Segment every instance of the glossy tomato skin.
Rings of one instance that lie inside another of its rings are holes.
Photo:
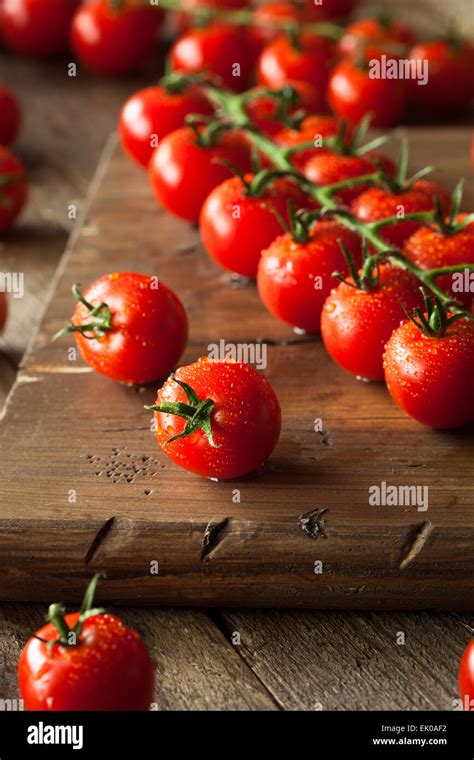
[[[295,210],[309,206],[309,200],[295,182],[285,178],[280,178],[268,185],[263,194],[257,197],[247,195],[240,177],[233,177],[225,181],[211,192],[204,203],[200,217],[200,232],[206,250],[219,265],[230,271],[246,277],[255,278],[262,251],[283,231],[277,213],[289,224],[288,204],[292,201]],[[254,175],[246,175],[246,181],[251,182]]]
[[[329,151],[325,151],[311,157],[304,165],[302,170],[306,177],[316,184],[324,186],[344,180],[358,177],[376,172],[378,168],[377,161],[393,177],[396,171],[395,165],[389,157],[377,152],[368,153],[363,156],[350,156],[340,155]],[[335,196],[340,203],[349,206],[352,201],[369,187],[368,185],[360,184],[338,192]]]
[[[351,124],[358,124],[367,113],[372,114],[371,125],[375,127],[388,127],[399,123],[404,113],[407,100],[406,84],[404,80],[376,78],[371,78],[368,71],[359,68],[349,60],[343,60],[333,69],[328,83],[327,98],[332,109],[337,116],[344,118]]]
[[[180,301],[173,291],[155,278],[136,273],[122,272],[105,275],[94,282],[84,293],[85,299],[95,307],[104,301],[112,311],[112,329],[101,339],[88,339],[78,332],[74,333],[82,357],[94,370],[114,380],[127,384],[144,384],[159,380],[168,374],[180,358],[186,345],[188,330],[186,313]],[[77,326],[91,323],[90,312],[82,303],[78,302],[71,322]]]
[[[211,360],[203,356],[195,363],[178,369],[175,374],[178,379],[190,385],[202,400],[210,398],[214,401],[211,422],[214,441],[219,448],[212,447],[203,431],[199,430],[188,437],[166,444],[172,436],[183,432],[186,421],[174,415],[155,413],[155,433],[158,443],[169,458],[181,467],[204,477],[222,479],[229,479],[243,476],[262,466],[277,444],[281,427],[281,412],[277,397],[268,381],[248,364],[229,361]],[[156,404],[178,401],[186,402],[184,390],[169,378],[158,392]]]
[[[372,188],[359,195],[351,204],[351,210],[357,218],[364,222],[370,222],[399,215],[402,208],[405,214],[433,210],[435,195],[440,198],[443,211],[447,213],[449,209],[450,200],[445,190],[437,183],[427,180],[417,180],[409,189],[399,193],[394,193],[378,188]],[[388,225],[380,230],[381,237],[390,245],[394,247],[402,248],[404,243],[421,225],[416,220],[402,220],[392,225]]]
[[[169,59],[172,69],[183,72],[190,73],[205,71],[217,76],[227,88],[239,91],[246,88],[253,64],[253,48],[250,40],[244,29],[219,24],[213,24],[205,28],[193,28],[176,40],[171,49]]]
[[[21,114],[19,105],[12,91],[7,86],[0,83],[0,145],[9,146],[14,142],[18,134],[21,120]]]
[[[37,57],[46,57],[59,55],[67,52],[69,48],[69,30],[73,16],[82,0],[4,0],[0,7],[0,35],[7,46],[12,50],[23,55]]]
[[[423,269],[430,269],[463,264],[474,264],[474,222],[457,233],[445,235],[439,230],[433,227],[421,227],[405,241],[403,252],[408,258]],[[456,284],[458,279],[451,275],[446,275],[437,279],[437,283],[445,292],[449,293],[466,307],[469,308],[474,297],[474,284],[467,290],[460,290]],[[458,215],[457,222],[461,222],[465,215]]]
[[[2,291],[0,291],[0,334],[2,334],[6,321],[7,317],[8,309],[6,294]]]
[[[24,167],[20,160],[7,148],[0,145],[0,180],[9,178],[8,184],[0,185],[0,234],[9,230],[19,215],[27,199],[27,186],[26,175]]]
[[[353,374],[364,379],[378,381],[384,378],[382,358],[385,345],[391,334],[405,316],[401,303],[411,310],[416,306],[421,306],[422,301],[418,281],[409,272],[383,264],[380,268],[380,278],[378,287],[371,291],[359,290],[345,283],[341,283],[331,293],[324,304],[321,319],[321,331],[324,344],[329,353],[336,363]]]
[[[71,28],[72,47],[78,59],[89,69],[99,74],[107,76],[116,76],[133,72],[139,69],[152,54],[155,46],[157,32],[163,18],[161,10],[125,4],[123,8],[115,11],[106,0],[93,0],[80,7],[74,17]]]
[[[288,36],[281,35],[267,45],[262,52],[257,62],[256,71],[258,84],[275,89],[282,87],[291,80],[308,82],[323,99],[328,79],[329,71],[333,55],[333,44],[326,38],[302,33],[298,49],[293,46]]]
[[[158,86],[152,86],[140,90],[130,97],[121,110],[119,121],[119,133],[122,145],[129,156],[140,165],[146,167],[154,150],[162,139],[172,132],[184,126],[184,120],[189,113],[209,115],[213,112],[212,106],[198,87],[191,87],[180,93],[168,93],[165,88]]]
[[[384,357],[385,380],[393,400],[410,416],[422,424],[439,429],[454,428],[474,422],[474,395],[472,391],[472,380],[474,376],[474,323],[462,319],[450,325],[442,338],[426,337],[411,321],[407,321],[394,331],[386,346]]]
[[[18,670],[19,687],[26,710],[33,711],[116,711],[145,711],[149,709],[154,693],[154,665],[138,633],[125,627],[118,617],[110,614],[93,615],[85,620],[77,646],[49,645],[31,637],[20,655]],[[48,641],[57,639],[58,633],[53,624],[49,623],[37,632],[37,636]],[[65,615],[66,622],[71,629],[78,620],[79,612]]]
[[[366,61],[372,59],[384,52],[393,57],[404,57],[406,48],[413,45],[415,41],[414,34],[406,24],[397,20],[389,20],[386,24],[376,18],[367,18],[353,22],[347,27],[338,45],[338,50],[341,55],[352,59],[364,52]]]
[[[231,175],[231,170],[217,161],[222,159],[234,164],[244,172],[250,171],[250,160],[248,144],[240,134],[226,132],[220,135],[217,143],[211,147],[202,147],[197,144],[196,137],[192,129],[185,127],[169,134],[154,152],[149,163],[149,176],[158,201],[171,213],[190,222],[197,222],[203,203],[211,191]]]
[[[315,147],[306,149],[296,152],[292,156],[291,161],[295,167],[302,169],[309,159],[314,155],[318,155],[322,152],[328,150],[321,147],[321,141],[325,138],[336,136],[338,129],[338,120],[331,116],[321,115],[313,115],[305,118],[298,129],[285,128],[276,133],[273,138],[277,145],[283,148],[292,148],[303,143],[313,142]]]
[[[474,639],[472,639],[466,648],[460,663],[458,678],[459,693],[462,700],[469,710],[474,710]]]
[[[414,78],[408,81],[410,94],[416,107],[421,110],[428,110],[433,113],[444,115],[458,114],[468,109],[474,95],[474,45],[470,42],[454,44],[444,40],[420,43],[410,51],[409,59],[428,63],[428,77],[426,83],[420,85]]]
[[[295,243],[289,234],[280,235],[262,254],[258,268],[257,283],[259,294],[265,306],[275,317],[297,328],[313,333],[319,333],[322,307],[332,287],[338,282],[332,272],[339,271],[347,276],[348,268],[338,241],[343,241],[358,266],[361,261],[361,239],[355,233],[334,221],[320,221],[312,228],[310,240],[306,243]]]

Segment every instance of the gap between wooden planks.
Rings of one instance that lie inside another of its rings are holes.
[[[235,289],[201,249],[196,231],[156,209],[145,176],[132,168],[111,140],[93,183],[83,222],[78,226],[53,284],[54,295],[12,392],[0,430],[1,454],[0,591],[3,599],[48,600],[52,590],[66,598],[79,598],[86,578],[95,569],[108,570],[103,596],[118,601],[195,605],[408,608],[473,608],[473,541],[472,431],[442,434],[423,429],[403,416],[390,401],[383,387],[357,383],[330,362],[318,338],[305,341],[271,318],[260,303],[254,288]],[[131,389],[118,386],[67,360],[68,341],[52,345],[50,339],[71,313],[70,283],[77,281],[85,284],[106,271],[128,268],[157,274],[180,294],[190,316],[191,338],[183,362],[192,361],[221,336],[231,343],[263,340],[269,343],[267,376],[281,400],[285,423],[280,443],[266,470],[233,483],[210,483],[175,468],[157,448],[148,430],[149,420],[142,407],[154,399],[154,388]],[[451,145],[445,184],[455,185],[468,143],[468,130],[409,130],[417,166],[429,162],[429,150],[441,155]],[[409,507],[368,507],[368,487],[383,481],[397,485],[429,485],[430,505],[426,514]],[[314,418],[322,418],[328,436],[319,436],[313,430]],[[149,574],[152,561],[159,562],[159,575]],[[318,559],[323,563],[323,574],[313,572]],[[232,500],[236,488],[240,490],[240,504]]]

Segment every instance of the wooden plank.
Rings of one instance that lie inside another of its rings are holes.
[[[184,610],[169,611],[136,609],[121,610],[120,615],[126,625],[140,632],[156,665],[156,686],[154,698],[154,709],[165,710],[278,710],[277,703],[232,647],[228,645],[220,631],[203,612]],[[19,656],[28,636],[43,624],[45,608],[34,605],[0,605],[0,695],[2,699],[15,699],[19,697],[16,672]]]
[[[446,614],[414,613],[375,613],[268,611],[216,612],[215,616],[230,642],[240,636],[240,644],[236,649],[285,710],[452,710],[457,698],[457,673],[460,659],[470,637],[464,625],[470,622],[467,618]]]
[[[63,265],[55,295],[14,389],[0,433],[5,452],[1,463],[0,494],[4,503],[0,525],[0,563],[8,571],[0,582],[3,599],[45,599],[58,578],[70,597],[77,597],[92,568],[108,569],[109,579],[103,592],[114,600],[176,604],[341,607],[421,608],[426,606],[471,608],[473,603],[473,540],[472,431],[442,434],[424,429],[400,414],[381,385],[359,384],[332,364],[318,339],[304,341],[264,312],[253,287],[236,290],[200,248],[196,231],[163,213],[155,204],[144,177],[116,150],[100,169],[83,227],[79,227]],[[52,344],[50,338],[71,312],[70,282],[88,282],[106,271],[129,268],[154,273],[179,292],[190,316],[191,333],[184,364],[207,351],[208,344],[221,337],[230,342],[269,341],[267,376],[280,399],[284,415],[283,433],[277,450],[265,470],[238,482],[211,483],[179,470],[160,453],[147,429],[150,421],[142,406],[154,398],[154,388],[126,389],[88,371],[80,362],[68,362],[68,340]],[[397,485],[429,485],[429,512],[418,512],[413,507],[385,508],[368,506],[368,487],[384,481]],[[426,163],[431,145],[443,158],[443,144],[452,146],[445,165],[451,186],[455,180],[448,169],[461,162],[468,130],[442,130],[427,141],[425,131],[416,128],[409,133],[418,163]],[[210,552],[202,552],[208,523],[221,524]],[[322,417],[331,444],[313,431],[314,418]],[[313,530],[319,509],[325,509],[324,533]],[[161,563],[159,576],[148,572],[152,559]],[[231,492],[238,486],[242,502],[234,505]],[[321,560],[325,572],[315,575],[314,561]],[[51,533],[61,531],[61,542],[51,541]],[[468,188],[468,203],[472,203],[472,182]]]

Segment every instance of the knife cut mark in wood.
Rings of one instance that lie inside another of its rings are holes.
[[[416,558],[423,548],[434,527],[432,523],[428,521],[425,521],[413,527],[409,532],[408,537],[402,552],[402,556],[398,567],[403,570]]]
[[[202,542],[201,562],[208,562],[212,553],[222,541],[227,532],[227,528],[230,522],[228,516],[219,521],[212,520],[208,522],[203,535]]]
[[[300,526],[305,533],[313,540],[320,538],[327,538],[326,528],[324,520],[324,515],[329,512],[329,508],[317,508],[305,513],[300,516],[299,521]]]
[[[86,566],[87,565],[91,564],[99,548],[103,543],[110,532],[117,518],[114,516],[107,520],[99,529],[93,539],[86,553],[84,561]]]

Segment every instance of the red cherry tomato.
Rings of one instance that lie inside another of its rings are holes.
[[[181,92],[168,92],[164,87],[152,86],[141,90],[132,95],[122,108],[119,120],[119,132],[122,145],[127,154],[139,164],[146,167],[154,150],[160,141],[170,133],[183,126],[185,118],[190,113],[211,115],[213,111],[212,106],[198,87],[191,87]]]
[[[7,301],[5,292],[0,291],[0,334],[2,333],[6,322],[7,317],[8,309]]]
[[[404,114],[406,103],[406,84],[404,80],[383,78],[371,78],[368,70],[358,67],[349,60],[343,60],[333,69],[328,83],[327,98],[332,109],[337,115],[346,119],[352,124],[359,123],[368,113],[372,114],[371,125],[375,127],[388,127],[398,123]]]
[[[91,615],[91,603],[81,612],[64,615],[63,607],[57,604],[50,607],[48,618],[55,622],[49,622],[37,631],[36,636],[29,639],[21,654],[18,669],[19,689],[27,711],[144,711],[149,709],[154,693],[154,665],[145,646],[137,632],[126,627],[117,616],[103,612]]]
[[[81,0],[4,0],[0,5],[0,35],[5,43],[11,50],[24,55],[36,57],[56,56],[67,52],[69,48],[69,30],[73,16],[80,4]]]
[[[459,692],[461,698],[466,706],[465,709],[474,710],[474,639],[472,639],[466,648],[460,663],[458,678]]]
[[[414,35],[410,28],[403,22],[391,19],[366,18],[354,22],[347,27],[338,45],[339,52],[344,56],[350,58],[357,58],[360,54],[364,54],[365,59],[369,60],[379,56],[384,52],[392,57],[404,57],[406,48],[413,45],[415,41]]]
[[[12,91],[6,86],[0,83],[0,145],[10,145],[16,138],[20,127],[21,115],[20,109],[17,101]]]
[[[191,128],[185,127],[169,134],[154,152],[149,163],[149,173],[152,186],[159,202],[169,211],[179,217],[192,222],[198,221],[201,208],[206,198],[213,189],[231,175],[230,169],[218,161],[224,160],[236,165],[242,172],[251,171],[248,144],[243,136],[237,133],[221,133],[216,143],[206,146],[198,144],[196,135]]]
[[[26,201],[27,195],[27,186],[26,175],[24,167],[20,160],[13,155],[7,148],[0,145],[0,233],[7,231],[13,224],[20,213]]]
[[[387,344],[384,356],[385,379],[392,398],[406,413],[422,424],[441,429],[457,427],[474,422],[474,395],[472,391],[472,379],[474,375],[474,323],[462,318],[449,326],[441,338],[426,337],[417,326],[408,320],[395,330]]]
[[[410,310],[422,304],[418,280],[408,272],[388,265],[381,265],[378,285],[371,290],[357,290],[351,284],[341,283],[331,293],[324,304],[321,317],[321,333],[326,348],[336,363],[356,376],[371,380],[383,380],[384,375],[382,361],[384,347],[392,332],[405,317],[402,303]],[[348,277],[348,281],[353,283],[352,279]]]
[[[188,330],[186,313],[180,301],[174,292],[156,278],[136,273],[122,272],[105,275],[88,287],[82,298],[78,300],[70,325],[59,333],[73,332],[81,355],[85,362],[96,371],[114,380],[127,384],[144,384],[159,380],[171,371],[183,353],[187,339]]]
[[[171,48],[169,59],[172,69],[187,73],[193,73],[204,71],[216,75],[224,85],[233,90],[242,90],[246,88],[253,63],[253,47],[245,30],[237,27],[226,26],[221,24],[213,24],[207,27],[191,29],[177,40]]]
[[[451,42],[441,40],[419,44],[414,47],[409,56],[410,60],[421,61],[423,65],[428,65],[428,77],[426,83],[420,85],[416,79],[409,79],[409,92],[416,107],[421,111],[428,110],[436,114],[445,115],[457,114],[468,109],[474,95],[474,47],[473,43]]]
[[[170,377],[158,392],[156,403],[163,411],[155,411],[155,433],[158,443],[169,458],[181,467],[204,477],[223,479],[237,478],[255,470],[264,464],[277,444],[281,426],[281,413],[277,398],[270,384],[255,370],[247,364],[230,361],[210,360],[203,356],[194,364],[179,368],[174,376]],[[174,411],[176,402],[187,404],[190,408],[200,409],[199,417],[201,424],[193,425],[189,418],[180,416]],[[177,381],[185,383],[188,389],[182,387]],[[186,437],[173,438],[185,433]]]
[[[156,8],[134,6],[132,3],[115,10],[107,0],[93,0],[80,7],[74,17],[71,28],[72,47],[78,59],[91,70],[103,75],[119,75],[133,72],[139,69],[154,51],[158,28],[163,20],[162,12]]]
[[[302,170],[306,177],[314,183],[323,186],[338,182],[347,179],[358,177],[376,172],[379,164],[393,177],[396,171],[395,165],[389,157],[377,152],[368,153],[363,156],[339,155],[332,152],[323,151],[312,156],[304,165]],[[348,205],[361,193],[368,189],[367,185],[361,184],[339,191],[335,197],[340,203]]]
[[[333,51],[333,44],[326,38],[303,33],[297,45],[292,42],[289,37],[281,35],[267,45],[262,52],[257,62],[256,72],[259,84],[276,89],[282,87],[290,81],[303,81],[311,85],[323,99],[325,93]]]
[[[280,235],[262,254],[258,269],[257,282],[258,290],[263,303],[274,316],[296,328],[315,333],[319,332],[322,307],[331,289],[338,281],[332,276],[335,271],[348,275],[348,268],[340,247],[339,241],[343,242],[358,266],[361,260],[361,241],[358,235],[334,221],[320,221],[312,228],[308,242],[295,242],[289,234]]]
[[[322,115],[322,116],[315,115],[306,117],[301,124],[299,129],[293,129],[287,128],[282,130],[275,134],[273,138],[277,145],[283,148],[293,148],[304,143],[313,143],[314,147],[309,148],[295,152],[292,156],[292,162],[295,167],[302,168],[313,155],[326,151],[324,148],[320,147],[324,138],[335,136],[338,131],[338,121],[334,117]]]
[[[249,31],[257,51],[260,52],[265,45],[279,35],[282,31],[278,29],[278,22],[295,21],[301,20],[301,14],[296,6],[288,2],[271,2],[256,7],[253,14],[254,24]]]
[[[287,223],[289,222],[288,205],[292,202],[295,209],[309,205],[309,200],[296,183],[286,178],[279,178],[266,185],[263,190],[252,189],[255,184],[254,175],[248,174],[245,178],[245,185],[239,177],[227,179],[209,194],[202,208],[200,218],[200,232],[205,247],[213,259],[224,268],[246,277],[255,277],[261,253],[283,230],[277,214]]]
[[[436,227],[421,227],[411,236],[407,239],[404,245],[404,254],[412,261],[423,269],[431,269],[462,264],[474,264],[474,222],[457,232],[445,234]],[[471,305],[474,295],[474,277],[467,282],[469,288],[464,288],[464,277],[463,273],[446,275],[437,279],[437,285],[450,294],[467,308]],[[466,215],[461,214],[456,218],[457,223],[461,222]]]
[[[401,248],[405,241],[409,237],[421,226],[418,222],[411,220],[403,220],[402,214],[432,210],[434,206],[434,200],[437,195],[440,199],[443,210],[447,213],[450,202],[449,198],[445,190],[435,182],[421,179],[414,182],[410,188],[398,193],[394,193],[378,188],[371,188],[360,195],[351,203],[351,209],[357,218],[364,222],[370,222],[394,216],[400,216],[400,221],[382,228],[380,232],[381,237],[391,246]]]
[[[278,115],[278,101],[274,97],[267,95],[262,95],[250,99],[246,106],[246,110],[253,123],[257,125],[260,130],[271,136],[275,135],[282,131],[282,125]],[[310,113],[320,110],[324,105],[318,92],[310,85],[305,82],[297,81],[292,81],[287,83],[295,90],[296,97],[294,107],[289,108],[289,115],[292,116],[298,111],[302,110]],[[255,92],[258,92],[260,88],[255,88]]]

